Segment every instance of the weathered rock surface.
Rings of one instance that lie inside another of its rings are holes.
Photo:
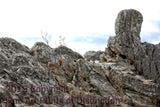
[[[67,107],[76,106],[105,106],[106,104],[101,103],[99,99],[91,102],[87,102],[87,98],[92,98],[96,99],[100,98],[104,98],[108,96],[111,98],[117,98],[116,103],[120,105],[120,99],[118,94],[109,82],[100,69],[89,62],[85,61],[81,55],[75,52],[68,48],[63,46],[53,49],[43,43],[36,43],[31,50],[21,45],[17,48],[22,49],[22,52],[15,52],[17,51],[16,47],[12,47],[11,44],[12,50],[11,48],[12,53],[7,56],[4,49],[7,49],[6,45],[1,46],[0,49],[3,50],[0,54],[1,59],[0,60],[1,64],[0,77],[1,82],[0,87],[0,94],[1,96],[0,103],[2,107],[11,106],[58,106],[56,107],[65,106],[69,106]],[[0,42],[5,42],[5,40],[13,42],[13,40],[9,38],[2,38]],[[57,65],[60,56],[62,56],[63,65]],[[46,62],[50,62],[57,66],[48,66]],[[72,96],[74,101],[70,104],[67,99],[72,98]],[[14,40],[14,44],[17,45],[20,44]],[[108,105],[114,105],[111,101]],[[86,99],[82,102],[80,98]],[[58,61],[51,60],[49,59],[55,59]],[[55,90],[48,90],[52,88]],[[60,100],[53,100],[57,98]]]
[[[117,91],[121,97],[122,98],[122,102],[126,103],[131,106],[145,107],[148,106],[157,106],[153,104],[156,102],[158,103],[160,99],[160,88],[159,84],[154,83],[152,80],[148,80],[146,79],[142,76],[140,76],[134,73],[133,70],[135,70],[135,68],[132,64],[132,66],[127,63],[119,63],[121,64],[113,63],[99,63],[99,64],[104,70],[105,74],[108,78],[110,82]]]
[[[53,49],[47,45],[42,42],[37,42],[31,49],[31,53],[34,57],[38,59],[38,61],[43,62],[41,63],[46,63],[51,62],[56,64],[59,65],[59,60],[61,56],[62,58],[62,55],[67,55],[71,57],[71,59],[76,59],[83,58],[79,53],[75,52],[74,52],[70,49],[65,46],[60,46],[57,48]]]
[[[140,37],[139,37],[142,15],[138,12],[134,10],[123,10],[119,15],[116,21],[117,25],[116,32],[117,32],[115,37],[111,37],[108,42],[108,47],[105,52],[93,52],[91,51],[85,54],[85,59],[79,54],[64,46],[60,46],[54,49],[42,42],[38,42],[30,49],[14,40],[10,38],[0,38],[0,107],[29,107],[27,106],[36,107],[108,107],[134,107],[132,106],[141,107],[156,107],[160,106],[160,92],[159,73],[159,67],[158,65],[160,60],[158,59],[159,53],[160,44],[156,45],[145,43],[140,43]],[[127,20],[128,17],[132,22],[133,26],[128,26],[131,24],[123,24],[123,22]],[[127,28],[128,32],[131,31],[129,36],[126,31],[120,27],[122,25]],[[122,43],[127,38],[130,43]],[[143,75],[138,75],[141,70]],[[139,20],[135,19],[139,16]],[[140,64],[140,66],[136,66],[136,64]],[[99,59],[99,62],[94,62]],[[144,57],[139,57],[142,55]],[[124,34],[123,36],[120,34]],[[131,50],[130,48],[134,48]],[[124,32],[126,33],[119,33]]]
[[[99,61],[100,59],[100,55],[104,53],[103,51],[96,51],[98,52],[94,51],[89,51],[84,54],[84,58],[89,61]]]
[[[123,59],[127,60],[129,63],[135,65],[137,73],[142,75],[149,79],[152,79],[159,83],[160,83],[160,44],[155,45],[147,43],[141,43],[140,40],[140,36],[141,26],[143,19],[143,18],[140,12],[137,11],[132,9],[128,9],[130,10],[122,10],[118,15],[115,24],[115,30],[116,36],[114,37],[110,37],[108,41],[108,48],[106,49],[106,53],[114,58],[118,60],[120,56]]]

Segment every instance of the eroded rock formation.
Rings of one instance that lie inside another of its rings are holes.
[[[115,24],[115,30],[116,36],[114,37],[110,37],[108,41],[108,48],[106,49],[106,53],[111,54],[109,55],[115,58],[121,57],[123,59],[127,59],[129,63],[135,65],[137,73],[142,75],[146,77],[147,78],[155,80],[155,81],[160,83],[160,44],[155,45],[147,43],[141,43],[140,38],[141,25],[143,20],[143,18],[140,12],[137,11],[132,9],[128,9],[130,10],[122,10],[118,15]]]
[[[105,52],[87,52],[85,58],[79,54],[64,46],[61,46],[54,49],[42,42],[38,42],[30,49],[14,40],[10,38],[0,38],[0,106],[3,107],[40,107],[38,106],[47,107],[117,107],[130,107],[134,106],[139,107],[153,107],[160,106],[160,98],[159,69],[159,53],[160,44],[154,45],[140,42],[140,31],[142,20],[142,16],[137,10],[123,10],[118,15],[116,22],[116,37],[111,37],[108,41],[108,47]],[[95,63],[98,59],[99,61]]]

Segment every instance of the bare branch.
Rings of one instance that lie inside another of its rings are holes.
[[[51,40],[51,35],[48,34],[48,32],[43,32],[41,29],[41,33],[42,39],[47,43],[45,44],[49,45],[49,43]]]

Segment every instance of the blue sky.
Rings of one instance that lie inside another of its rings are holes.
[[[50,46],[54,48],[59,44],[59,36],[65,37],[65,42],[67,46],[78,52],[82,54],[89,50],[104,50],[107,45],[107,41],[109,36],[114,36],[115,34],[114,29],[114,25],[117,15],[121,10],[126,9],[131,9],[129,8],[135,9],[141,12],[144,18],[141,31],[141,38],[142,42],[147,42],[156,44],[160,42],[160,9],[158,0],[136,0],[132,1],[126,0],[83,0],[4,0],[0,0],[0,37],[10,37],[15,39],[31,48],[35,42],[39,41],[43,41],[41,37],[41,30],[48,33],[51,37]]]

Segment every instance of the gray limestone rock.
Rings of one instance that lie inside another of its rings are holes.
[[[78,53],[73,51],[65,46],[59,46],[59,47],[54,49],[45,44],[46,43],[41,42],[37,42],[31,49],[31,53],[34,57],[38,59],[38,61],[39,61],[46,64],[49,62],[51,62],[55,64],[59,65],[59,61],[63,54],[64,56],[65,54],[69,56],[71,56],[72,59],[77,59],[84,58]]]
[[[147,43],[141,43],[140,38],[141,25],[143,20],[143,17],[141,13],[136,10],[132,9],[128,9],[126,10],[122,10],[118,15],[115,24],[115,30],[116,36],[114,37],[110,37],[108,41],[108,48],[106,49],[106,53],[111,56],[117,60],[120,59],[117,57],[120,57],[126,60],[131,64],[135,65],[137,73],[138,74],[143,75],[147,78],[155,80],[155,81],[160,83],[159,81],[160,75],[159,71],[160,71],[159,67],[160,65],[159,60],[160,62],[160,44],[155,45]]]
[[[89,51],[84,54],[84,58],[89,61],[97,61],[95,60],[99,61],[100,59],[100,55],[104,53],[103,51]]]
[[[140,32],[142,20],[142,15],[136,10],[131,9],[129,10],[123,10],[119,13],[115,24],[116,36],[109,39],[108,43],[108,47],[104,53],[100,51],[96,52],[90,51],[86,53],[84,58],[78,53],[73,51],[65,46],[60,46],[54,49],[42,42],[38,42],[30,49],[23,45],[22,45],[15,40],[10,38],[0,38],[0,107],[29,107],[27,106],[36,107],[125,107],[123,106],[130,107],[135,106],[140,107],[144,107],[148,106],[153,107],[160,107],[160,44],[155,45],[147,43],[140,43]],[[95,63],[96,60],[100,61]]]
[[[44,43],[42,42],[38,42],[36,43],[35,43],[33,47],[31,49],[31,53],[36,59],[37,57],[37,60],[43,63],[47,63],[52,61],[53,51],[53,49]]]
[[[135,70],[134,66],[127,63],[119,63],[121,64],[113,63],[99,63],[99,67],[100,65],[102,69],[103,67],[104,73],[108,78],[113,87],[114,87],[122,98],[122,100],[125,104],[126,103],[131,106],[135,105],[139,107],[153,106],[157,106],[156,105],[160,99],[160,86],[158,83],[154,83],[154,81],[147,79],[146,79],[142,76],[140,76],[133,72],[134,68]]]

